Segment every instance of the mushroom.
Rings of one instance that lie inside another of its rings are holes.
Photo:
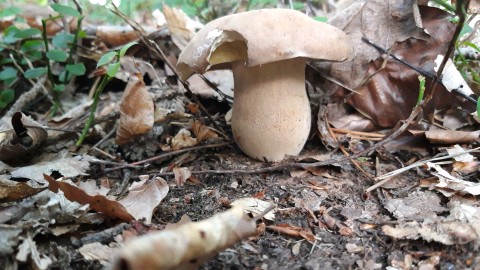
[[[263,9],[225,16],[209,23],[197,33],[180,55],[177,65],[177,71],[181,80],[185,80],[194,73],[204,73],[214,66],[229,63],[234,75],[234,100],[231,125],[235,141],[241,150],[250,157],[264,161],[280,161],[287,155],[298,155],[307,141],[311,125],[311,111],[305,87],[305,63],[307,59],[317,59],[333,61],[342,61],[350,57],[352,49],[346,34],[339,29],[327,24],[313,20],[301,12],[287,9]]]

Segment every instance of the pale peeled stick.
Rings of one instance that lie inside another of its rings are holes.
[[[313,20],[301,12],[285,9],[263,9],[226,16],[210,22],[197,33],[180,55],[176,69],[181,80],[185,80],[195,73],[204,73],[214,65],[230,63],[234,76],[235,90],[232,117],[232,131],[239,148],[249,156],[264,161],[280,161],[287,155],[298,155],[306,142],[310,131],[311,115],[309,103],[305,88],[305,62],[308,58],[332,61],[343,61],[350,57],[353,50],[346,34],[339,29],[327,24]]]

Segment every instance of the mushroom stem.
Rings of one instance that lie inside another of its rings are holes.
[[[264,161],[281,161],[285,155],[298,155],[302,149],[309,135],[311,123],[311,111],[305,88],[305,58],[295,58],[251,67],[247,67],[243,61],[232,62],[235,88],[234,101],[232,116],[232,130],[234,138],[241,150],[249,156]]]

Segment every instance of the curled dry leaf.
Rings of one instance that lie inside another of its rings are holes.
[[[44,174],[44,178],[49,184],[49,188],[51,191],[57,193],[60,189],[64,194],[64,195],[68,200],[77,202],[83,205],[89,204],[91,209],[102,213],[108,216],[120,219],[124,221],[130,221],[134,219],[134,218],[126,209],[123,205],[116,201],[108,199],[106,196],[100,195],[89,195],[83,190],[71,183],[64,181],[57,181],[52,177]]]
[[[0,203],[8,202],[19,201],[25,198],[30,197],[46,189],[47,188],[34,188],[23,182],[17,182],[4,179],[0,179]]]
[[[277,232],[283,234],[294,237],[300,237],[312,243],[315,242],[315,236],[309,229],[295,226],[287,224],[280,224],[276,225],[273,225],[267,226],[267,228]]]
[[[207,126],[204,125],[197,120],[193,120],[192,125],[192,131],[196,138],[199,143],[205,141],[209,139],[216,138],[219,136]]]
[[[12,117],[11,121],[13,129],[0,132],[0,160],[2,161],[11,160],[28,153],[39,147],[47,138],[47,133],[45,129],[41,127],[38,123],[26,116],[20,112],[16,112]]]
[[[431,143],[444,144],[455,144],[471,143],[479,140],[480,131],[465,131],[443,130],[432,130],[424,132],[426,137]]]
[[[124,198],[119,201],[126,209],[136,220],[145,219],[147,224],[151,223],[153,212],[154,210],[165,197],[168,193],[169,187],[167,183],[162,177],[157,177],[149,181],[146,179],[142,181],[133,183],[129,189],[129,194]]]
[[[199,222],[192,222],[181,225],[173,229],[167,229],[160,232],[150,233],[127,242],[117,258],[112,265],[112,269],[142,269],[146,270],[153,269],[160,269],[164,270],[173,269],[195,269],[209,258],[228,247],[256,233],[256,225],[255,221],[248,218],[242,207],[235,207],[225,212],[217,214],[210,218]]]
[[[167,24],[173,43],[182,51],[195,34],[196,30],[202,27],[203,25],[190,19],[181,9],[179,9],[165,5],[163,5],[163,13],[167,22]]]
[[[468,194],[476,196],[476,195],[480,195],[480,183],[471,182],[460,179],[453,176],[437,164],[429,162],[425,165],[430,169],[432,174],[438,177],[438,179],[426,179],[421,181],[421,186],[430,188],[435,189],[439,191],[446,196],[449,197],[455,194]]]
[[[154,108],[153,101],[140,75],[137,74],[130,77],[130,81],[128,83],[120,105],[120,122],[119,127],[117,130],[116,139],[116,143],[120,145],[130,142],[138,135],[144,134],[152,128],[154,123]]]
[[[242,206],[245,210],[247,212],[253,214],[253,216],[256,216],[263,212],[273,204],[274,205],[273,203],[254,198],[249,197],[247,198],[241,198],[234,201],[229,205],[234,206]],[[265,219],[273,221],[275,218],[275,210],[271,210],[266,214],[264,216]]]
[[[172,138],[171,142],[171,146],[173,150],[177,150],[190,147],[197,145],[197,139],[191,136],[191,132],[186,129],[182,129]]]
[[[176,183],[178,187],[182,187],[186,181],[187,180],[191,177],[192,173],[190,169],[186,167],[176,167],[172,169],[173,172],[175,177]]]

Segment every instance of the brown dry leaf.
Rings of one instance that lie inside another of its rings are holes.
[[[30,197],[46,189],[46,187],[42,188],[34,188],[30,186],[23,182],[17,182],[4,179],[0,179],[0,203],[8,202],[19,201],[25,198]]]
[[[232,206],[240,206],[244,208],[247,213],[250,213],[254,215],[252,216],[256,216],[262,213],[268,208],[275,204],[255,198],[248,197],[246,198],[241,198],[236,200],[229,204]],[[273,209],[263,216],[265,217],[264,218],[268,220],[273,221],[275,218],[275,209]]]
[[[469,242],[473,242],[478,245],[480,238],[480,208],[465,203],[454,201],[448,204],[450,208],[450,215],[446,217],[438,217],[434,219],[427,219],[420,223],[416,221],[403,223],[394,227],[389,225],[386,225],[381,228],[386,235],[399,239],[417,239],[422,238],[427,241],[435,241],[446,245],[461,244],[465,244]]]
[[[456,193],[465,195],[466,194],[475,195],[480,195],[480,183],[476,183],[463,180],[455,177],[438,165],[427,161],[426,166],[430,169],[432,174],[439,178],[438,180],[430,179],[426,179],[421,181],[420,185],[424,187],[428,187],[431,189],[435,189],[439,191],[445,195],[445,196],[449,197]],[[435,170],[435,172],[431,171]]]
[[[194,146],[198,144],[197,139],[192,137],[190,132],[186,129],[182,129],[172,138],[171,142],[171,146],[173,150],[177,150]]]
[[[202,27],[203,25],[190,19],[181,9],[179,9],[165,5],[163,5],[163,13],[167,22],[167,24],[173,43],[182,51],[195,34],[196,30]]]
[[[49,189],[53,192],[57,193],[59,189],[64,193],[64,195],[68,200],[77,202],[83,205],[89,204],[90,208],[94,210],[102,213],[110,217],[118,218],[124,221],[130,221],[134,219],[134,218],[126,209],[123,205],[116,201],[108,199],[108,198],[102,195],[89,195],[83,190],[71,183],[64,181],[58,181],[48,175],[44,175],[45,180],[49,182]]]
[[[465,131],[443,130],[431,130],[425,132],[425,136],[431,143],[442,144],[457,144],[472,143],[479,140],[480,131]]]
[[[192,131],[196,138],[198,143],[214,138],[218,138],[218,135],[207,126],[203,125],[200,121],[196,120],[193,120],[192,125]]]
[[[114,259],[114,255],[118,248],[114,248],[107,245],[104,245],[98,242],[94,242],[92,243],[86,244],[79,248],[78,251],[83,257],[85,260],[90,261],[95,261],[100,260],[98,261],[106,262],[110,261]]]
[[[31,152],[40,146],[48,137],[46,130],[39,124],[19,111],[13,114],[11,121],[11,124],[13,128],[2,132],[0,132],[0,160],[3,161],[14,159]]]
[[[118,257],[112,264],[112,269],[142,269],[146,270],[153,269],[195,269],[204,262],[215,254],[256,233],[256,225],[254,221],[247,217],[242,207],[235,207],[225,212],[217,214],[210,218],[203,221],[187,223],[172,229],[147,234],[139,238],[133,239],[125,244]]]
[[[120,106],[120,122],[119,127],[117,130],[116,139],[116,143],[120,145],[133,141],[136,135],[144,134],[152,128],[154,123],[154,107],[152,98],[148,92],[142,77],[138,74],[137,74],[130,77],[130,79],[126,87]]]
[[[33,180],[39,183],[45,183],[45,178],[44,180],[43,174],[50,174],[54,171],[60,173],[63,177],[70,178],[75,177],[79,175],[85,175],[90,166],[89,161],[90,157],[87,155],[81,156],[71,157],[60,155],[57,159],[51,160],[46,160],[33,165],[18,168],[11,172],[11,176],[14,178],[25,178]]]
[[[273,225],[267,226],[267,228],[277,232],[283,234],[294,237],[300,237],[312,243],[315,242],[315,236],[309,229],[295,226],[287,224],[276,224],[278,225]]]
[[[231,70],[210,70],[202,74],[206,79],[217,87],[222,93],[219,93],[211,86],[204,81],[200,76],[195,74],[188,78],[187,82],[191,91],[195,94],[200,96],[204,98],[214,98],[220,101],[224,100],[224,96],[228,98],[233,99],[233,93],[234,85],[233,74]],[[180,90],[184,86],[180,85]]]
[[[167,183],[162,177],[157,177],[153,179],[148,181],[148,179],[133,183],[129,189],[129,194],[118,202],[125,207],[125,208],[136,220],[145,219],[147,224],[150,224],[154,210],[165,197],[168,193],[169,187]]]
[[[178,187],[182,187],[187,180],[191,177],[192,173],[190,169],[186,167],[176,167],[172,169],[173,172],[175,177],[176,183]]]
[[[447,210],[445,207],[441,206],[441,198],[435,193],[428,191],[424,192],[419,191],[411,193],[406,197],[402,198],[390,199],[386,201],[385,207],[388,211],[392,213],[397,219],[402,220],[406,219],[410,220],[420,216],[424,218],[429,218],[436,217],[438,212],[439,213],[443,212]]]

